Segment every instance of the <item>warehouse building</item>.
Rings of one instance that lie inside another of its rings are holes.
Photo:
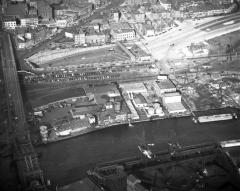
[[[176,87],[170,79],[166,78],[167,79],[161,79],[157,81],[157,83],[160,89],[160,93],[162,94],[172,92],[176,92]]]
[[[167,93],[163,94],[162,101],[163,99],[163,103],[166,108],[170,114],[172,114],[183,113],[187,111],[185,107],[183,105],[181,101],[181,94],[178,92],[170,92],[172,93]]]

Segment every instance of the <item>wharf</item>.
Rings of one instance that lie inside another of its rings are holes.
[[[161,120],[166,119],[170,119],[188,117],[192,115],[188,114],[182,114],[184,115],[168,116],[156,117],[145,119],[133,120],[121,122],[118,122],[107,125],[104,125],[96,127],[89,127],[85,129],[79,131],[65,136],[59,136],[48,138],[49,139],[45,142],[38,143],[35,145],[47,144],[64,140],[76,137],[82,135],[97,131],[103,129],[112,127],[117,126],[122,126],[122,125],[126,127],[126,126],[131,127],[130,124],[134,127],[134,124],[146,122]]]
[[[110,125],[105,125],[98,127],[90,127],[85,129],[78,132],[76,132],[67,136],[60,136],[52,138],[50,138],[45,142],[39,143],[36,145],[44,144],[48,144],[53,142],[57,142],[63,140],[69,139],[72,138],[89,133],[97,131],[103,129],[121,125],[128,126],[130,129],[130,123],[134,128],[134,124],[146,122],[161,120],[166,119],[171,119],[187,117],[192,116],[192,113],[190,114],[185,114],[172,116],[168,116],[156,117],[145,119],[133,120],[116,123],[108,124]],[[210,113],[208,114],[213,114],[217,112],[219,113],[217,114],[223,114],[232,111],[232,112],[235,111],[236,113],[240,113],[239,112],[236,108],[232,108],[228,107],[230,108],[225,108],[212,110],[206,111],[198,111],[197,115],[195,111],[193,112],[195,115],[193,116],[199,116],[198,114],[205,114]]]

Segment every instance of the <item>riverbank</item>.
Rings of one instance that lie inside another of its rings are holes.
[[[50,179],[53,185],[64,185],[78,180],[86,176],[86,171],[94,167],[96,164],[119,159],[137,156],[141,155],[138,150],[137,146],[145,143],[154,143],[153,152],[155,152],[168,149],[168,142],[173,142],[177,140],[182,146],[197,144],[208,142],[215,142],[233,139],[239,139],[240,135],[239,120],[224,121],[200,124],[194,124],[191,117],[183,117],[185,118],[166,119],[139,123],[135,124],[133,128],[129,128],[126,126],[116,126],[87,134],[59,142],[40,146],[36,148],[41,157],[40,158],[40,164],[44,172],[46,179]]]

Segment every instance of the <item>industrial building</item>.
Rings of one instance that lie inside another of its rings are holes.
[[[169,93],[164,93],[162,98],[164,106],[165,106],[170,114],[181,113],[183,113],[187,111],[185,107],[183,105],[181,101],[181,94],[178,92],[173,92]]]
[[[160,89],[160,93],[162,94],[170,92],[176,92],[177,88],[176,90],[176,87],[171,80],[166,77],[165,78],[163,77],[159,79],[158,78],[157,83]]]
[[[119,84],[120,88],[122,88],[126,93],[130,95],[131,98],[133,96],[129,94],[136,93],[134,94],[143,93],[147,93],[147,90],[143,83],[139,82],[131,82],[129,83],[123,83]]]

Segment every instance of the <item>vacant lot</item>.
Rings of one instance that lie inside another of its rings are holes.
[[[26,92],[27,98],[30,103],[33,107],[35,107],[43,105],[60,100],[65,99],[72,97],[82,96],[85,95],[85,91],[84,88],[77,86],[70,86],[72,87],[68,87],[56,88],[50,87],[34,89],[27,89]]]

